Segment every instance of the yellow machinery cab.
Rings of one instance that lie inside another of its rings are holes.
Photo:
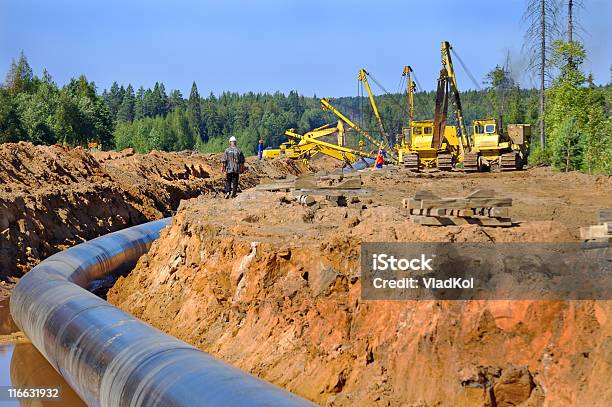
[[[484,158],[490,161],[498,159],[501,152],[510,150],[511,146],[510,140],[503,134],[498,120],[494,119],[480,119],[473,121],[472,132],[472,151],[480,152],[480,155]]]
[[[403,133],[403,141],[402,146],[398,149],[399,161],[404,162],[404,156],[417,154],[421,166],[426,167],[436,167],[437,159],[439,154],[446,154],[457,155],[459,150],[459,138],[457,134],[456,126],[446,125],[444,135],[445,138],[440,149],[432,148],[433,136],[433,120],[423,120],[419,121],[412,121],[410,129],[406,128],[402,129]]]

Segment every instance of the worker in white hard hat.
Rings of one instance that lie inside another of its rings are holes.
[[[237,193],[239,178],[240,173],[244,172],[245,156],[236,146],[237,142],[236,138],[232,135],[229,139],[229,146],[225,151],[222,158],[222,164],[223,166],[222,171],[226,173],[225,199],[236,197]]]

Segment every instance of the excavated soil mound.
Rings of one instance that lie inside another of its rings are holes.
[[[519,226],[504,229],[475,226],[429,227],[412,224],[399,207],[399,197],[427,185],[440,192],[485,186],[494,182],[489,174],[471,179],[461,176],[411,176],[390,171],[367,173],[363,180],[372,193],[366,208],[325,207],[315,210],[297,204],[280,193],[247,191],[234,200],[221,201],[203,197],[183,202],[174,220],[127,278],[120,278],[108,294],[109,301],[157,327],[243,369],[323,405],[410,406],[534,406],[581,405],[604,406],[612,397],[609,385],[612,369],[612,302],[606,301],[366,301],[360,299],[359,246],[362,241],[416,242],[421,241],[469,242],[573,242],[573,225],[554,220],[522,221],[522,216],[515,216]],[[502,185],[549,187],[545,180],[551,176],[537,172],[507,175]],[[578,185],[557,191],[561,198],[538,201],[542,212],[559,213],[564,205],[570,205]],[[524,212],[536,196],[517,199],[512,215]]]
[[[189,152],[175,153],[152,152],[148,154],[134,154],[133,150],[118,152],[102,152],[91,154],[79,148],[69,149],[59,146],[35,146],[29,143],[0,144],[0,297],[5,295],[17,278],[43,259],[58,251],[103,234],[151,220],[171,215],[181,200],[207,193],[215,194],[224,188],[224,177],[218,155],[206,155]],[[248,165],[249,170],[241,177],[241,188],[248,188],[256,184],[261,176],[276,176],[299,173],[302,168],[284,159],[268,163],[259,162]]]

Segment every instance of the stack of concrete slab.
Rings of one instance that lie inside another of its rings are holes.
[[[581,227],[580,230],[581,240],[589,242],[608,243],[612,242],[612,209],[599,209],[597,218],[599,224],[586,227]]]
[[[471,224],[475,224],[483,226],[505,227],[512,226],[512,221],[509,214],[509,209],[512,205],[512,199],[507,197],[499,197],[494,190],[482,189],[473,192],[465,197],[447,198],[442,198],[429,191],[417,191],[413,198],[403,199],[402,204],[403,208],[409,211],[410,218],[414,223],[431,226],[441,226]]]

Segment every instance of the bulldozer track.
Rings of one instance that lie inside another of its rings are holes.
[[[500,171],[512,171],[521,169],[521,161],[519,155],[515,151],[510,153],[505,153],[500,156]]]
[[[479,167],[479,157],[478,153],[465,153],[463,159],[464,172],[477,172],[480,170]]]
[[[417,154],[408,154],[403,156],[403,162],[404,168],[408,169],[412,171],[419,171],[419,158]]]
[[[452,157],[452,155],[448,154],[439,154],[437,157],[437,168],[442,171],[451,171],[452,169],[453,162]]]

